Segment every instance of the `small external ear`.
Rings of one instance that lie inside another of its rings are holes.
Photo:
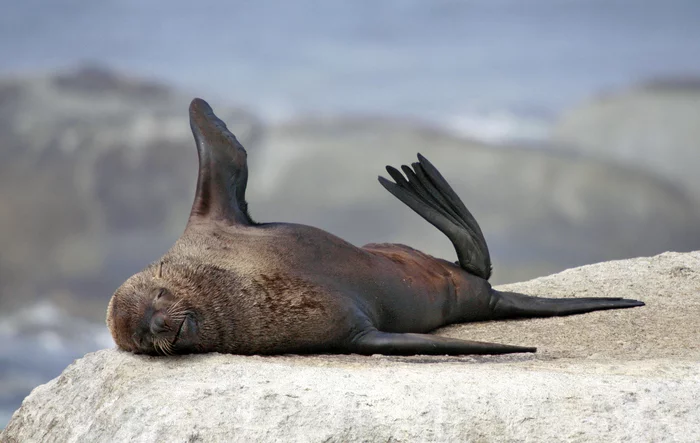
[[[189,108],[190,124],[196,144],[199,160],[199,172],[195,197],[190,216],[190,222],[203,219],[224,221],[233,224],[249,225],[254,224],[248,214],[245,193],[247,182],[247,154],[244,148],[227,128],[225,123],[216,116],[207,102],[196,97],[191,103]]]

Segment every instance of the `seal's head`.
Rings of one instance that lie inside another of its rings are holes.
[[[107,324],[117,345],[122,349],[136,353],[155,354],[179,354],[203,351],[198,318],[200,314],[188,299],[188,294],[162,277],[162,261],[133,276],[118,288],[110,301],[107,313]]]

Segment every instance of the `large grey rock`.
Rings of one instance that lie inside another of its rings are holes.
[[[108,349],[90,354],[68,367],[62,375],[29,394],[0,437],[3,442],[308,441],[573,441],[697,442],[700,438],[700,253],[666,253],[655,257],[596,264],[502,288],[555,297],[616,296],[642,299],[646,307],[559,318],[458,325],[445,328],[437,333],[458,337],[539,346],[537,355],[464,357],[306,356],[247,357],[216,354],[174,357],[144,357]]]
[[[700,79],[673,80],[668,79],[650,82],[625,90],[596,97],[565,113],[552,132],[552,139],[560,149],[580,152],[600,158],[646,170],[656,174],[672,183],[679,183],[692,197],[700,208],[700,111]]]

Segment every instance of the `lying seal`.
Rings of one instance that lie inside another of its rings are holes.
[[[194,203],[184,233],[162,258],[128,280],[114,292],[107,311],[107,324],[118,347],[137,353],[160,354],[211,352],[246,354],[299,353],[418,354],[488,354],[535,352],[536,348],[468,341],[425,334],[450,323],[525,317],[545,317],[578,314],[599,310],[644,306],[640,301],[616,298],[549,299],[496,291],[487,282],[491,274],[490,254],[478,223],[436,168],[419,154],[417,164],[401,167],[406,177],[393,167],[386,167],[395,183],[380,177],[379,182],[391,193],[440,230],[454,243],[459,264],[438,259],[399,244],[371,244],[358,248],[322,230],[309,226],[281,223],[255,223],[249,215],[245,195],[247,176],[247,153],[205,101],[195,98],[190,105],[190,121],[199,156],[199,173]]]

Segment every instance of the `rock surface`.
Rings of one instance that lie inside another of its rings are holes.
[[[3,442],[41,441],[46,442],[170,441],[177,442],[246,441],[661,441],[694,442],[700,440],[700,321],[700,252],[663,254],[654,257],[595,264],[500,288],[556,297],[618,296],[645,300],[645,307],[559,318],[467,324],[447,327],[436,333],[465,338],[538,346],[538,354],[470,357],[303,356],[251,357],[213,354],[164,358],[137,356],[112,349],[89,354],[69,366],[61,376],[33,390],[0,436]]]
[[[678,79],[669,78],[650,82],[625,90],[594,98],[564,114],[552,133],[552,139],[560,149],[581,152],[588,155],[655,173],[672,183],[679,183],[695,201],[696,206],[700,207],[700,132],[700,78]]]

